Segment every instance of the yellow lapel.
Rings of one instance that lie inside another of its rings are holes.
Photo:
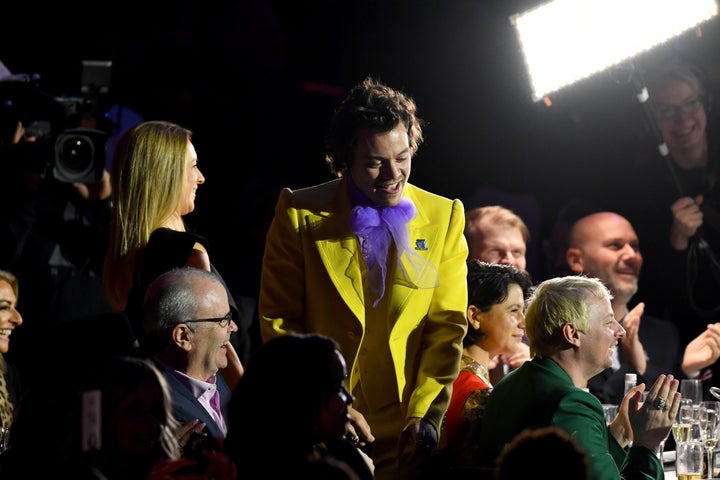
[[[314,216],[311,221],[313,225],[310,231],[313,236],[320,257],[326,270],[342,299],[355,314],[358,319],[364,320],[364,300],[361,267],[360,262],[359,242],[349,226],[349,215],[351,207],[347,192],[346,180],[342,179],[329,206],[338,205],[332,212]]]

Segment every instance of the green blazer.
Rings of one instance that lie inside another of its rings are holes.
[[[572,435],[589,456],[590,478],[594,480],[609,479],[664,479],[663,466],[654,453],[645,447],[635,446],[625,449],[621,448],[606,426],[602,405],[596,397],[585,390],[575,387],[566,372],[552,359],[536,356],[532,361],[526,362],[520,367],[504,377],[495,387],[489,397],[481,426],[478,445],[478,459],[482,466],[491,467],[503,447],[525,428],[542,427],[554,424]],[[560,468],[562,459],[554,459]]]
[[[351,392],[358,380],[354,363],[365,332],[366,304],[363,287],[364,260],[358,239],[349,226],[350,203],[345,179],[336,179],[320,185],[298,190],[283,189],[276,205],[275,216],[268,231],[261,274],[261,287],[258,307],[263,340],[290,331],[320,333],[333,338],[339,343],[348,367],[348,386]],[[458,374],[463,338],[466,328],[467,285],[466,281],[468,248],[464,235],[464,208],[461,201],[448,199],[407,184],[403,192],[416,206],[418,213],[408,224],[410,242],[415,251],[437,269],[439,283],[430,287],[422,281],[408,282],[397,269],[388,265],[388,275],[392,275],[392,282],[387,288],[389,320],[388,339],[393,364],[375,374],[391,376],[397,387],[397,400],[401,405],[405,418],[418,417],[432,421],[438,430],[449,401],[452,382]]]

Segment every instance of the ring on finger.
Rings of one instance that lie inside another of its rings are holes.
[[[667,410],[667,403],[665,399],[656,397],[653,401],[652,405],[657,409],[660,410]]]

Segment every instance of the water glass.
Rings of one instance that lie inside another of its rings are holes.
[[[677,457],[676,464],[676,474],[678,480],[698,480],[703,478],[703,468],[705,449],[701,442],[692,441],[690,442],[681,442],[676,445],[676,453]]]
[[[681,395],[683,399],[690,399],[695,406],[699,405],[703,401],[702,380],[695,378],[697,379],[682,379],[680,385],[680,389]]]
[[[602,404],[604,412],[606,424],[609,425],[616,417],[619,411],[619,405],[609,404]]]
[[[713,464],[712,457],[713,452],[720,438],[720,402],[716,401],[704,401],[700,403],[699,414],[699,419],[701,436],[704,444],[707,456],[708,474],[707,479],[713,478],[711,464]]]

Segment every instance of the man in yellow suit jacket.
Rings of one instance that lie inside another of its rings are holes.
[[[413,99],[369,77],[351,90],[335,112],[327,139],[327,163],[339,178],[316,186],[293,191],[286,188],[280,193],[264,252],[259,305],[262,338],[266,339],[290,331],[320,333],[336,339],[349,367],[347,386],[354,396],[348,437],[367,450],[374,462],[377,480],[416,478],[437,445],[438,433],[449,401],[451,385],[458,373],[466,320],[467,287],[466,282],[468,248],[464,235],[464,208],[461,202],[435,195],[408,183],[412,157],[423,140],[421,124]]]

